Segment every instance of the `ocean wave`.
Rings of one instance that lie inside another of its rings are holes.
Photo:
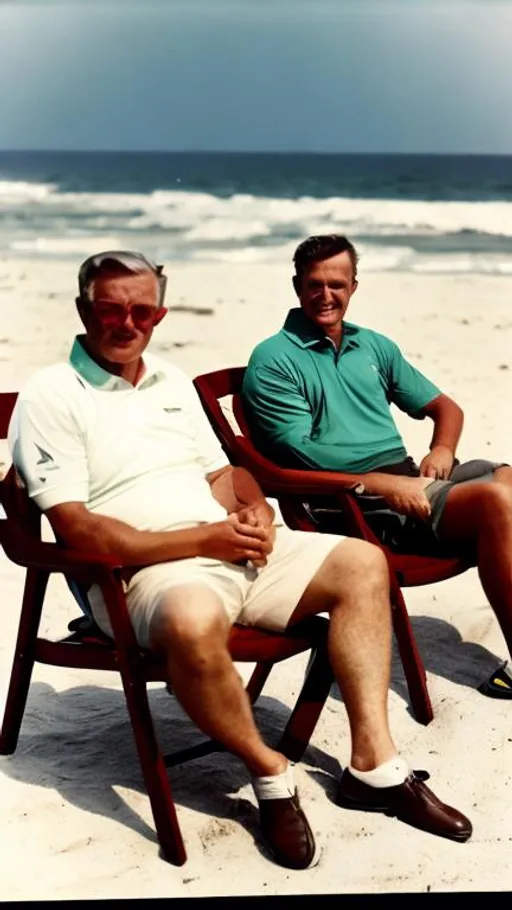
[[[451,234],[465,231],[491,235],[512,237],[512,203],[503,201],[469,202],[401,200],[332,197],[320,199],[303,195],[294,200],[238,194],[225,198],[206,193],[165,190],[156,190],[150,193],[80,193],[62,192],[54,185],[0,180],[0,212],[31,203],[40,218],[44,212],[50,227],[52,218],[72,218],[89,214],[101,215],[108,221],[109,216],[125,215],[131,227],[158,229],[178,228],[191,231],[203,228],[210,221],[212,225],[257,224],[257,233],[271,234],[284,226],[302,232],[305,225],[325,230],[325,224],[340,231],[343,227],[354,236],[367,233],[383,236],[399,233],[412,234],[416,233]]]
[[[87,256],[95,253],[100,249],[118,249],[123,246],[118,237],[99,235],[100,236],[66,237],[38,237],[31,240],[15,240],[11,242],[10,248],[13,252],[22,253],[40,253],[52,256],[76,254]]]
[[[425,274],[470,274],[482,274],[500,276],[512,275],[512,258],[494,256],[486,257],[471,255],[419,255],[410,247],[375,247],[371,245],[363,245],[360,249],[359,275],[382,272],[395,272]],[[287,264],[291,270],[296,244],[292,243],[269,248],[253,246],[236,249],[203,249],[194,251],[189,258],[193,261],[202,262],[206,261],[228,264]]]
[[[177,189],[155,189],[149,192],[68,192],[51,183],[4,180],[0,182],[0,249],[19,255],[62,256],[87,255],[99,249],[118,247],[140,248],[160,259],[185,259],[231,262],[276,262],[282,255],[287,262],[301,239],[315,233],[345,233],[355,242],[367,270],[394,269],[429,272],[472,271],[500,274],[512,274],[512,201],[438,201],[405,199],[355,198],[342,196],[282,198],[239,193],[228,196]]]
[[[118,236],[97,235],[88,237],[60,238],[39,237],[29,241],[11,241],[10,253],[20,257],[37,256],[52,258],[84,258],[102,249],[136,248],[141,249],[163,263],[183,259],[196,262],[206,262],[230,264],[287,264],[291,269],[293,256],[296,246],[295,242],[270,246],[242,245],[238,247],[192,246],[186,253],[154,241],[153,245],[140,239],[138,243],[128,244]],[[375,272],[406,272],[422,274],[483,274],[500,276],[512,276],[512,256],[469,254],[419,254],[411,247],[376,246],[370,243],[358,245],[360,275]]]
[[[291,249],[280,247],[270,248],[254,247],[254,246],[235,249],[225,249],[221,250],[205,249],[195,251],[191,254],[190,259],[197,262],[214,262],[232,264],[244,263],[251,264],[267,264],[277,262],[290,262],[293,254],[294,244]]]
[[[49,183],[36,183],[21,181],[12,181],[0,180],[0,212],[3,205],[16,204],[22,202],[33,201],[37,202],[47,199],[53,194],[58,194],[58,185]]]
[[[186,232],[185,237],[186,241],[217,242],[248,240],[269,236],[272,231],[271,225],[263,220],[238,221],[227,219],[213,218],[202,222]]]
[[[447,255],[445,256],[417,258],[409,264],[408,271],[421,274],[483,274],[499,276],[505,276],[512,275],[512,258],[503,258],[495,256],[463,255]]]

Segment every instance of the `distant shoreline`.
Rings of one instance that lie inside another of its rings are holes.
[[[219,156],[247,156],[288,157],[292,156],[301,157],[307,156],[311,157],[406,158],[458,158],[495,159],[512,158],[512,153],[466,152],[451,151],[447,152],[433,151],[429,152],[421,151],[405,152],[389,151],[354,151],[310,150],[284,150],[224,149],[120,149],[108,148],[104,149],[52,148],[32,148],[28,149],[6,148],[0,148],[0,155],[7,154],[37,155],[48,154],[91,155],[113,155],[120,156],[143,155],[166,156],[170,155]]]

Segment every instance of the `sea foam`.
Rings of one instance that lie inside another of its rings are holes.
[[[147,193],[107,192],[62,192],[56,184],[0,180],[0,251],[55,256],[80,255],[111,247],[136,247],[168,259],[236,261],[273,261],[286,252],[286,260],[302,238],[314,233],[346,233],[361,251],[362,268],[396,269],[427,272],[468,271],[504,274],[511,273],[512,241],[512,203],[507,201],[434,201],[407,199],[374,199],[333,196],[322,198],[304,195],[294,198],[279,198],[241,193],[226,196],[181,190],[157,189]]]

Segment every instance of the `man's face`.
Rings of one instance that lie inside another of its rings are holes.
[[[149,342],[154,328],[166,314],[166,309],[159,306],[159,286],[156,276],[150,272],[129,274],[101,274],[94,280],[94,301],[79,304],[79,311],[86,330],[87,339],[92,353],[101,359],[113,364],[127,365],[138,361]]]
[[[357,287],[357,282],[354,278],[352,264],[348,252],[344,251],[327,259],[311,263],[301,277],[300,281],[295,283],[300,302],[306,316],[322,330],[329,335],[339,330],[351,298]]]

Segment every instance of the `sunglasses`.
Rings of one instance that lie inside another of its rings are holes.
[[[130,316],[133,323],[141,328],[146,328],[153,324],[157,315],[161,310],[160,306],[157,307],[150,304],[136,303],[128,306],[100,299],[94,302],[91,306],[96,316],[105,327],[120,327],[124,325],[128,316]]]

